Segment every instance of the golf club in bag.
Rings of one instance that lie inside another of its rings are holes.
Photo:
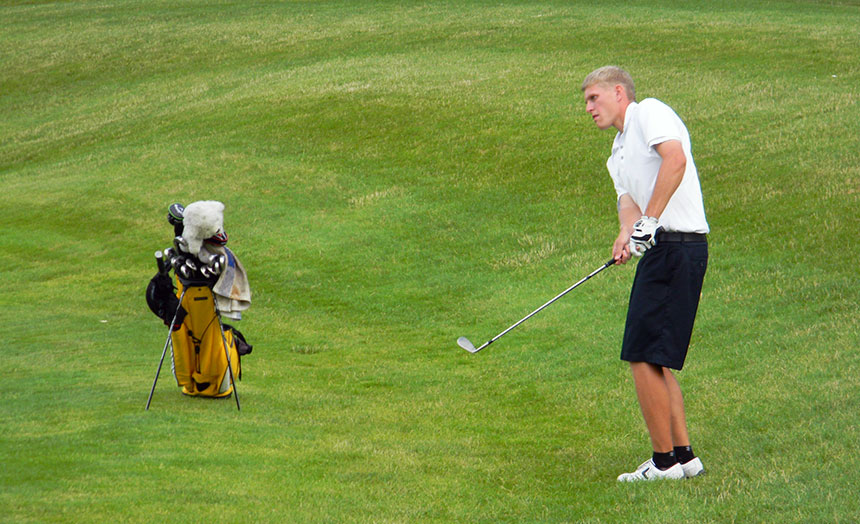
[[[603,270],[615,264],[615,259],[613,258],[550,300],[520,320],[477,348],[465,337],[459,337],[457,341],[458,345],[470,353],[476,353],[500,338],[554,302]]]

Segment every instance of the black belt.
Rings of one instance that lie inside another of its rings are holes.
[[[675,232],[666,232],[665,231],[658,233],[656,239],[658,243],[663,242],[707,242],[707,235],[699,233]]]

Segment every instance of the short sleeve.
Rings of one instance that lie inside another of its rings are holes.
[[[682,131],[679,125],[680,119],[669,106],[655,99],[646,99],[639,105],[640,116],[639,121],[642,129],[643,137],[649,148],[652,148],[661,143],[671,140],[675,140],[682,141]]]

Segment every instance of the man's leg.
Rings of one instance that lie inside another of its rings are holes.
[[[654,452],[659,453],[666,453],[673,450],[672,399],[662,367],[644,362],[631,362],[630,365],[641,410],[651,439]]]
[[[671,399],[662,367],[644,362],[630,362],[631,368],[641,409],[651,439],[654,452],[651,459],[643,464],[632,473],[623,473],[618,477],[618,481],[634,481],[664,478],[677,479],[684,478],[685,474],[682,466],[676,459],[673,447],[671,413]]]
[[[668,368],[662,368],[669,393],[671,409],[671,431],[676,458],[681,464],[686,477],[693,477],[701,474],[705,471],[701,460],[695,456],[691,446],[687,428],[683,396],[678,382],[672,371]]]
[[[688,435],[683,397],[680,386],[675,376],[669,368],[662,368],[663,373],[669,396],[670,406],[670,414],[671,434],[674,447],[681,447],[690,445],[689,435]]]

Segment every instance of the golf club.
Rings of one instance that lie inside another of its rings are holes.
[[[157,250],[154,255],[157,262],[158,272],[163,275],[168,273],[169,269],[165,262],[164,255],[161,250]]]
[[[489,345],[533,316],[584,282],[603,270],[615,264],[615,259],[613,258],[600,267],[565,290],[541,306],[482,345],[476,348],[472,342],[467,337],[459,337],[457,341],[458,345],[470,353],[476,353]]]

